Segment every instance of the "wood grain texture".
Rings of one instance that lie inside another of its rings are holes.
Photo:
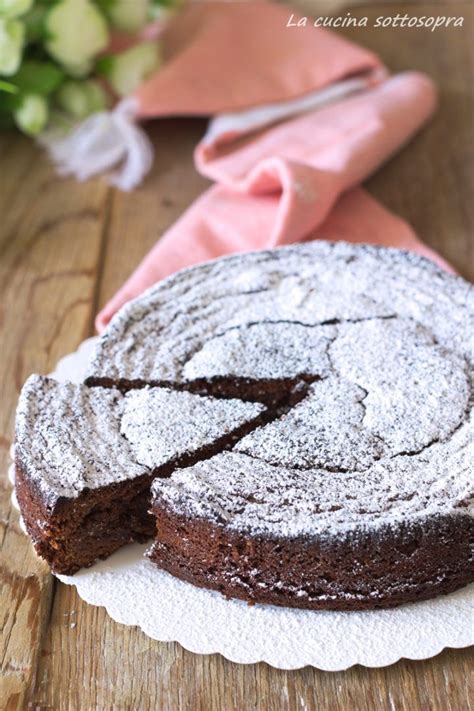
[[[0,262],[2,371],[0,376],[1,542],[0,660],[2,669],[0,698],[7,709],[103,710],[228,711],[342,710],[463,711],[470,708],[472,651],[446,651],[434,659],[418,662],[405,660],[385,669],[354,668],[342,673],[325,673],[311,668],[285,673],[263,664],[239,666],[217,655],[195,656],[173,643],[155,643],[137,629],[113,623],[102,608],[89,607],[79,599],[74,589],[54,583],[19,529],[17,515],[10,507],[10,492],[5,476],[16,399],[20,386],[30,372],[49,372],[59,357],[74,349],[91,332],[94,313],[116,290],[152,244],[206,186],[208,182],[193,171],[192,149],[204,130],[203,121],[167,120],[149,125],[156,148],[156,161],[152,174],[141,188],[128,195],[109,190],[100,180],[82,185],[58,178],[30,142],[17,136],[0,136]],[[420,14],[464,14],[465,28],[441,31],[353,29],[346,34],[376,50],[393,69],[420,68],[431,74],[441,87],[441,109],[431,125],[367,183],[371,192],[414,225],[425,240],[449,259],[466,276],[474,280],[473,227],[473,108],[471,39],[474,27],[472,5],[455,2],[392,4],[351,8],[352,14],[375,16],[405,11]]]
[[[0,210],[2,217],[0,236],[1,330],[2,376],[0,380],[0,456],[2,476],[0,494],[1,623],[0,654],[2,673],[0,680],[0,697],[8,709],[23,708],[34,682],[43,635],[48,623],[54,584],[46,566],[34,554],[28,540],[19,529],[17,513],[10,508],[10,488],[4,475],[8,466],[14,414],[19,389],[30,372],[48,372],[60,356],[77,346],[89,332],[97,287],[97,269],[103,236],[104,213],[109,190],[103,185],[78,185],[54,176],[50,167],[29,140],[16,136],[1,136],[0,143],[1,179]]]

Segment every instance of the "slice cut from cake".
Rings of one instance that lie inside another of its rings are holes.
[[[260,404],[245,403],[235,400],[223,400],[159,388],[136,391],[123,395],[119,390],[57,382],[53,379],[34,375],[29,378],[22,391],[17,411],[15,452],[16,466],[16,492],[25,524],[38,552],[56,572],[71,573],[104,557],[129,541],[143,541],[153,535],[154,519],[148,514],[150,485],[153,478],[168,476],[176,466],[186,466],[233,445],[235,440],[260,421],[265,408]]]

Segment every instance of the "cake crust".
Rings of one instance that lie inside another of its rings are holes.
[[[207,520],[182,516],[156,501],[152,509],[157,521],[157,536],[147,556],[161,568],[175,576],[200,587],[216,590],[229,598],[236,598],[251,602],[318,610],[362,610],[393,607],[405,603],[414,602],[449,593],[471,582],[474,574],[472,562],[473,531],[469,521],[463,516],[441,516],[409,525],[349,534],[339,538],[319,538],[247,535]]]

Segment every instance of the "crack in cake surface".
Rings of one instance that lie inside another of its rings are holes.
[[[193,270],[188,270],[161,283],[131,305],[126,306],[113,320],[98,345],[89,370],[89,377],[155,381],[183,381],[181,368],[193,351],[225,328],[256,322],[284,320],[312,324],[328,321],[390,316],[394,314],[430,325],[434,334],[442,345],[472,354],[474,347],[459,335],[462,331],[469,328],[469,317],[460,310],[464,322],[455,323],[443,318],[443,296],[435,295],[442,277],[418,258],[367,247],[360,248],[356,257],[348,263],[348,246],[336,247],[320,244],[277,250],[277,254],[263,253],[232,257],[200,267],[202,272],[198,279]],[[242,293],[243,285],[248,289],[250,283],[254,293],[257,286],[264,287],[260,294]],[[463,299],[461,284],[453,293],[452,302]],[[344,269],[344,283],[340,285],[341,269]],[[393,278],[393,269],[397,270],[398,284]],[[465,299],[472,299],[472,295],[466,292]]]

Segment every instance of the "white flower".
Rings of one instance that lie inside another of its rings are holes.
[[[33,4],[33,0],[0,0],[0,16],[11,17],[9,18],[18,17],[23,15],[30,10]]]
[[[17,20],[4,18],[0,17],[0,75],[9,76],[15,74],[19,67],[21,62],[24,40],[24,26],[22,22]]]
[[[148,19],[150,8],[150,4],[149,0],[109,0],[106,6],[106,12],[111,22],[117,29],[129,32],[135,32],[144,27]]]
[[[109,36],[107,23],[100,11],[90,0],[62,0],[58,3],[53,5],[47,16],[46,21],[47,40],[45,46],[50,55],[69,70],[75,76],[82,76],[88,73],[92,67],[92,61],[98,53],[105,49],[109,41]]]

